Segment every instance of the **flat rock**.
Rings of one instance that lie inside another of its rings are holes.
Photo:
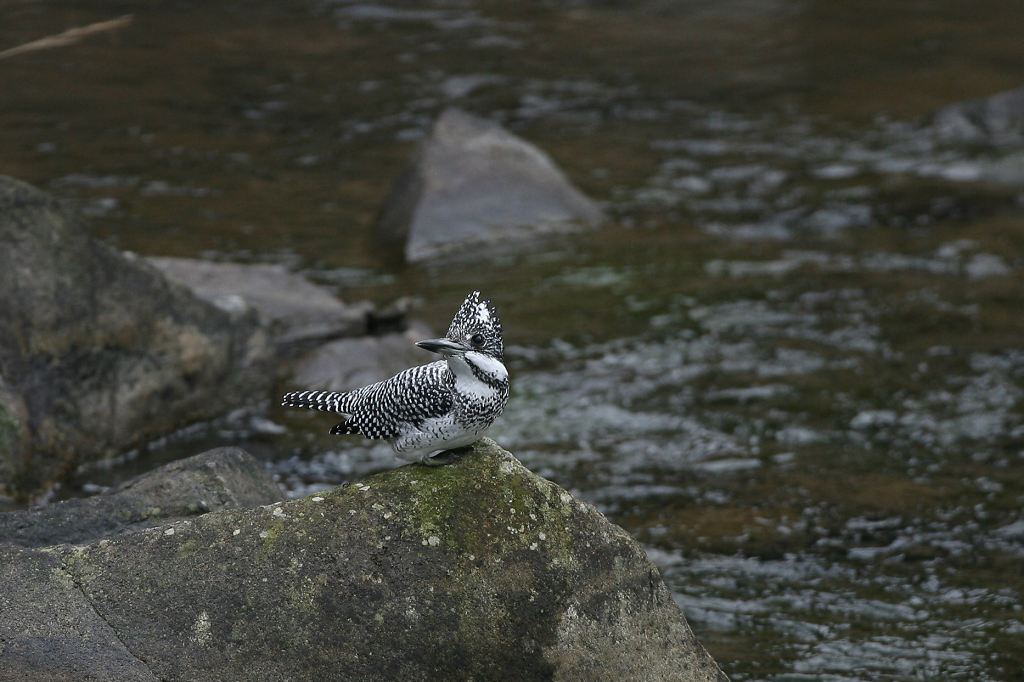
[[[428,327],[415,323],[408,330],[379,336],[342,339],[325,344],[310,352],[297,362],[292,373],[291,380],[295,388],[340,391],[351,390],[386,379],[407,368],[437,360],[437,356],[415,346],[415,342],[433,337]]]
[[[464,249],[523,240],[543,234],[567,232],[596,225],[603,220],[601,209],[574,187],[544,152],[494,123],[457,109],[448,109],[441,114],[430,135],[419,147],[410,165],[398,180],[384,206],[378,226],[379,235],[385,243],[403,248],[406,261],[413,262],[456,253]]]
[[[46,587],[77,600],[69,585],[77,586],[99,618],[77,628],[57,620],[47,637],[66,640],[77,655],[92,645],[90,628],[97,627],[100,642],[110,627],[119,642],[160,680],[261,680],[316,679],[375,681],[461,680],[702,681],[727,679],[693,634],[657,571],[631,536],[562,489],[528,471],[513,456],[486,440],[453,456],[455,462],[442,467],[406,466],[310,497],[245,511],[221,511],[76,547],[60,546],[49,551],[60,557],[60,584]],[[24,596],[38,586],[37,555],[8,557],[5,589],[0,670],[9,670],[11,653],[27,648],[29,626],[51,617],[51,601]],[[51,679],[61,674],[69,655],[39,662],[21,680]],[[99,677],[111,663],[99,656],[94,668],[78,664],[78,673]],[[105,656],[128,666],[123,650],[114,646]]]
[[[172,283],[145,261],[125,255],[90,237],[84,228],[54,197],[17,180],[0,176],[0,342],[0,375],[8,398],[0,401],[0,493],[28,494],[84,462],[119,453],[192,422],[217,416],[270,386],[273,378],[268,369],[272,354],[265,332],[254,314],[225,312]]]
[[[248,508],[283,500],[283,494],[260,462],[238,447],[223,447],[170,463],[128,481],[109,492],[86,498],[73,499],[35,509],[0,513],[0,543],[34,547],[64,543],[79,543],[203,514],[213,510]]]
[[[366,333],[367,315],[372,307],[367,303],[345,304],[325,288],[317,285],[281,265],[218,263],[193,259],[155,257],[147,259],[170,279],[188,288],[200,298],[228,311],[252,308],[272,326],[278,346],[292,346],[342,337],[356,336]]]

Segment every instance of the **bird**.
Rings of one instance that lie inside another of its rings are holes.
[[[386,380],[347,392],[313,390],[289,392],[283,396],[282,406],[307,408],[339,414],[343,419],[329,431],[333,435],[358,434],[366,438],[388,440],[399,459],[434,466],[446,463],[435,456],[446,451],[469,445],[479,440],[504,410],[509,396],[509,375],[504,363],[503,331],[496,309],[490,300],[482,300],[479,291],[473,291],[465,299],[456,313],[444,337],[416,342],[418,347],[440,355],[442,359],[405,370]]]

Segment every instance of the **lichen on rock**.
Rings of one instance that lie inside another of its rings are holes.
[[[531,472],[493,442],[486,440],[457,453],[447,467],[403,466],[327,492],[247,510],[220,511],[75,547],[53,548],[67,574],[122,643],[160,679],[525,680],[726,680],[690,630],[655,568],[635,540],[591,507]]]

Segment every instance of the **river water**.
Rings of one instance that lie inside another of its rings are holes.
[[[1,2],[0,48],[135,10],[132,26],[75,45],[0,61],[0,169],[78,202],[100,237],[139,254],[287,263],[352,300],[418,296],[418,316],[441,330],[466,291],[479,288],[497,303],[506,329],[514,395],[492,435],[531,467],[591,502],[644,543],[703,642],[734,680],[1018,679],[1024,666],[1024,277],[1024,145],[968,146],[946,143],[926,122],[933,109],[1024,84],[1024,5],[1015,2],[847,3],[782,1],[501,3],[456,0],[430,3],[165,3],[144,8],[116,2]],[[613,218],[605,229],[519,252],[397,270],[372,248],[372,223],[390,184],[439,111],[452,104],[489,116],[544,148]],[[240,443],[262,458],[296,496],[394,465],[388,448],[326,437],[329,421],[263,405],[164,440],[126,468],[87,475],[69,494],[93,491],[159,461],[215,444]]]

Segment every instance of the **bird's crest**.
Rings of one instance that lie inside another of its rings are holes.
[[[479,291],[473,291],[468,295],[455,315],[447,333],[448,338],[457,341],[464,341],[476,334],[482,334],[485,340],[481,349],[501,360],[503,356],[502,326],[495,307],[489,300],[481,300]]]

